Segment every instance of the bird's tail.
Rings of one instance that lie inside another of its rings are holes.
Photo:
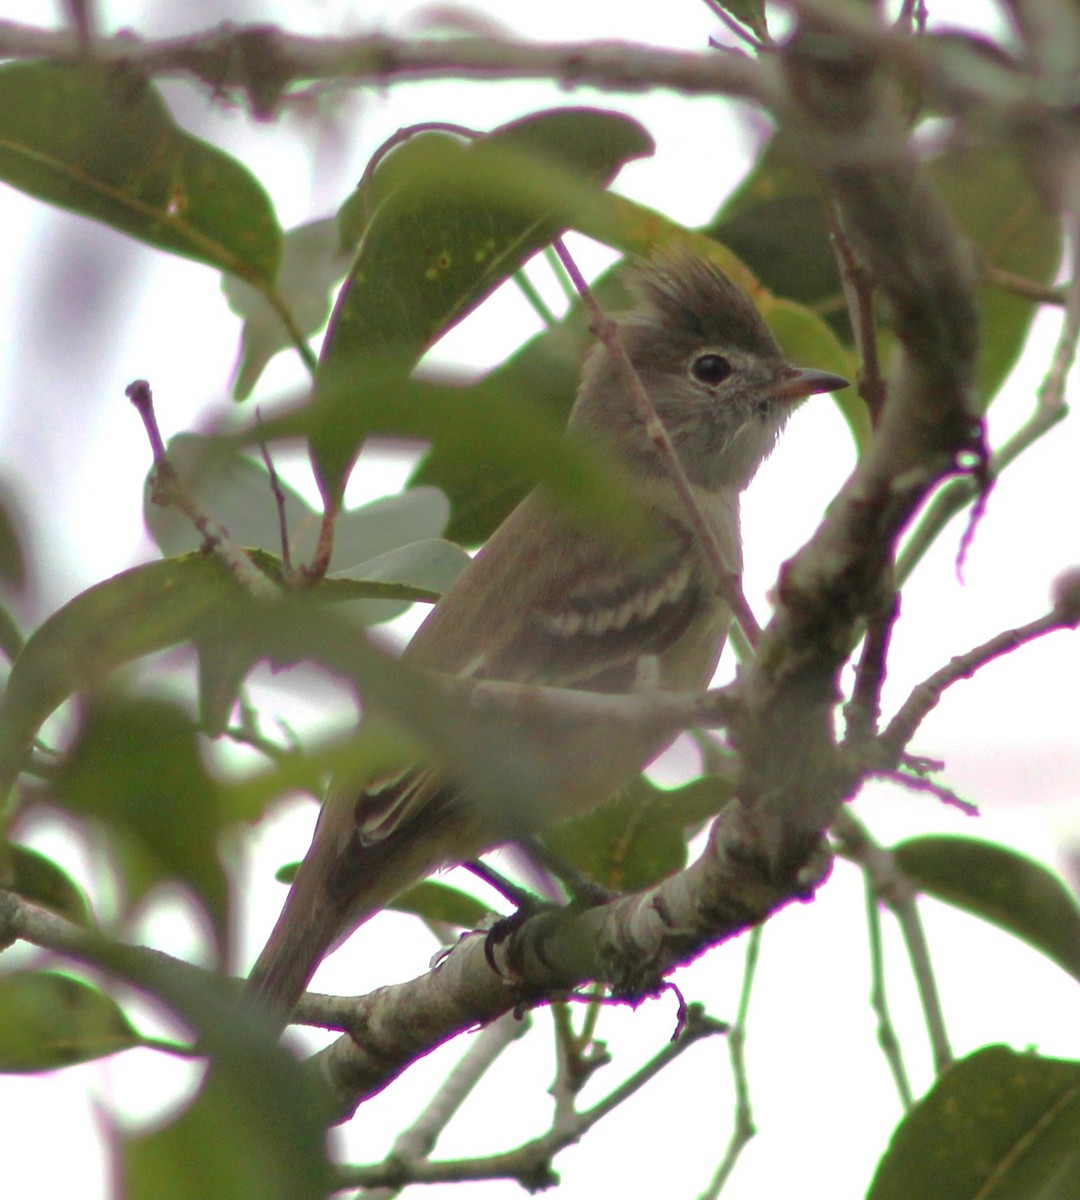
[[[299,868],[282,911],[267,942],[250,973],[245,988],[245,999],[279,1030],[284,1028],[323,957],[409,885],[447,862],[448,813],[438,806],[418,812],[380,839],[365,843],[356,834],[355,806],[332,796],[324,806],[309,850]]]

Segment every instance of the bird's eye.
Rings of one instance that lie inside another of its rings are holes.
[[[731,363],[723,356],[713,353],[705,353],[693,360],[690,369],[691,375],[699,382],[709,386],[717,385],[727,378],[732,372]]]

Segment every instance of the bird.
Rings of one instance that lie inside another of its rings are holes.
[[[541,484],[508,516],[435,605],[402,655],[413,668],[483,680],[615,694],[651,688],[686,692],[706,688],[715,672],[732,614],[690,515],[615,356],[599,341],[589,351],[568,425],[569,435],[600,446],[619,466],[649,519],[649,537],[633,544],[570,513]],[[510,814],[470,793],[469,785],[426,763],[356,789],[344,780],[332,781],[312,839],[273,931],[248,977],[245,994],[283,1029],[321,960],[372,915],[418,879],[590,808],[629,782],[670,740],[591,723],[576,733],[571,724],[546,750],[545,795]],[[733,577],[742,574],[739,500],[798,401],[848,386],[841,376],[789,363],[752,301],[707,256],[681,249],[657,252],[626,269],[635,306],[616,320],[620,342],[667,433],[688,483]]]

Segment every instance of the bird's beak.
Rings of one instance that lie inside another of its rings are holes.
[[[814,394],[832,392],[849,386],[849,381],[837,375],[815,369],[790,367],[783,371],[770,390],[770,398],[779,401],[797,401]]]

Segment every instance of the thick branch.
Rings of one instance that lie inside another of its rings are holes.
[[[800,860],[833,817],[852,782],[837,767],[833,743],[833,710],[839,691],[839,674],[869,617],[883,609],[891,596],[891,564],[896,541],[915,511],[941,479],[958,471],[964,454],[982,462],[981,432],[973,400],[977,315],[972,264],[945,211],[928,184],[908,144],[907,133],[873,62],[833,35],[821,36],[812,26],[799,31],[785,58],[791,93],[784,121],[837,201],[851,244],[871,269],[898,336],[902,355],[873,441],[810,543],[787,564],[780,581],[777,614],[764,635],[757,659],[746,667],[740,692],[747,714],[735,737],[745,765],[740,797],[755,808],[775,870],[782,874]]]
[[[668,971],[762,920],[794,898],[805,898],[825,873],[820,860],[796,882],[779,889],[764,878],[743,809],[732,804],[714,824],[706,851],[690,868],[647,891],[582,912],[562,910],[532,918],[494,949],[500,972],[491,969],[484,935],[466,937],[436,969],[417,979],[347,1002],[314,997],[301,1001],[296,1017],[323,1023],[329,1011],[347,1019],[350,1032],[315,1057],[314,1064],[332,1094],[334,1105],[343,1116],[388,1084],[413,1061],[456,1034],[520,1007],[545,1002],[591,980],[607,983],[619,997],[634,1001],[656,992]]]

